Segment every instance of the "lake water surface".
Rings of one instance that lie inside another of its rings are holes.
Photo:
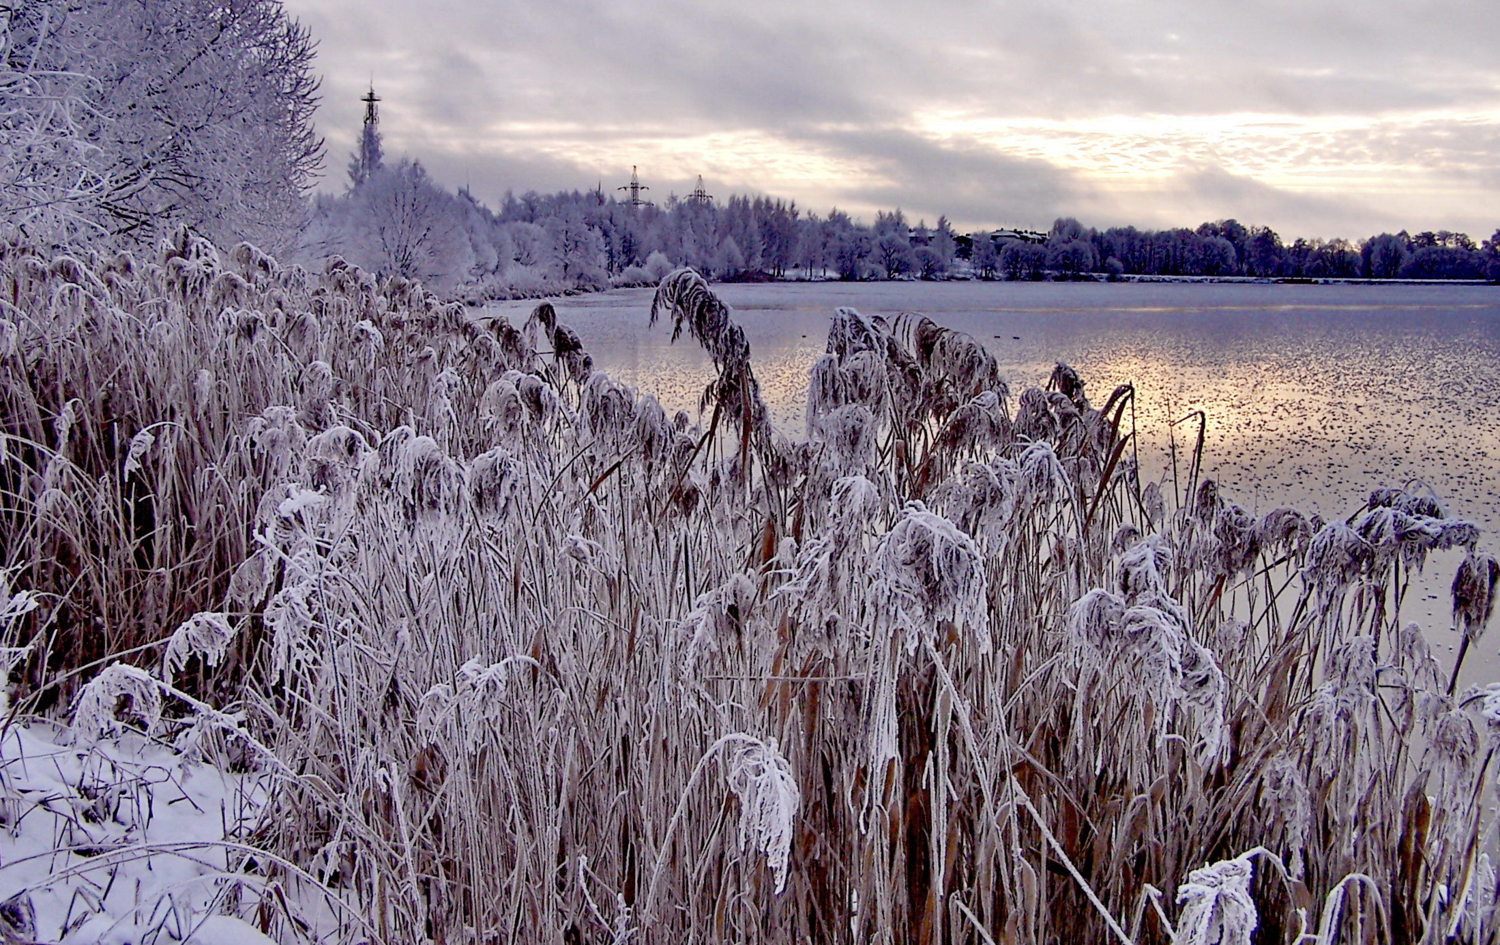
[[[868,316],[918,312],[976,337],[995,355],[1013,392],[1044,384],[1056,361],[1067,361],[1085,378],[1092,401],[1101,403],[1118,383],[1135,384],[1143,475],[1161,475],[1170,467],[1167,448],[1171,423],[1201,409],[1207,417],[1205,469],[1227,496],[1255,513],[1288,504],[1332,518],[1352,514],[1374,487],[1426,484],[1455,515],[1480,523],[1492,550],[1500,544],[1500,288],[1485,286],[902,282],[718,285],[713,290],[733,308],[751,343],[754,367],[779,428],[802,435],[808,367],[824,352],[829,317],[838,306],[851,306]],[[670,324],[647,328],[652,291],[641,289],[554,300],[560,319],[576,330],[600,367],[673,409],[694,409],[711,372],[707,357],[688,338],[670,345]],[[1435,559],[1414,601],[1411,616],[1431,628],[1434,644],[1451,644],[1446,589],[1457,560]],[[514,301],[489,307],[519,324],[535,303]],[[1494,670],[1495,639],[1487,638],[1475,670]],[[1177,442],[1191,445],[1198,429],[1195,422],[1176,427]]]

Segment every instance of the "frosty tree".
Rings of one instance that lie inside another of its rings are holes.
[[[278,0],[18,0],[0,9],[0,180],[5,218],[32,239],[59,244],[106,235],[125,242],[150,240],[166,228],[186,223],[223,244],[244,239],[279,246],[304,206],[305,193],[321,161],[322,145],[310,126],[318,83],[311,72],[314,45],[305,29],[287,16]]]
[[[464,226],[463,207],[457,198],[433,183],[420,163],[403,160],[393,166],[379,166],[351,195],[347,252],[361,264],[377,272],[419,279],[429,283],[445,283],[466,274],[474,262],[474,253]]]

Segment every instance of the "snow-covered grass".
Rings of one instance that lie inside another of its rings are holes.
[[[1420,629],[1401,620],[1402,589],[1435,549],[1460,548],[1470,560],[1454,601],[1475,641],[1489,620],[1495,573],[1472,525],[1453,519],[1432,496],[1379,491],[1346,523],[1282,509],[1254,518],[1184,461],[1179,482],[1143,482],[1134,461],[1128,384],[1098,402],[1063,364],[1046,387],[1012,394],[976,340],[915,316],[891,324],[840,309],[811,380],[805,437],[773,428],[735,315],[689,270],[665,277],[652,312],[710,352],[715,371],[699,416],[675,415],[600,374],[548,304],[520,326],[475,323],[407,282],[383,284],[337,262],[317,276],[281,268],[248,246],[227,254],[183,236],[154,261],[46,259],[11,246],[0,252],[3,560],[12,592],[2,616],[17,718],[39,718],[13,751],[104,759],[117,771],[167,770],[206,812],[216,797],[244,798],[234,817],[197,824],[193,893],[94,910],[122,926],[224,912],[286,941],[1167,942],[1313,941],[1487,939],[1494,923],[1492,753],[1500,728],[1489,690],[1453,694]],[[177,794],[114,773],[119,807],[146,811]],[[53,893],[10,879],[0,853],[0,898],[24,890],[41,920]],[[182,855],[147,844],[122,877]],[[62,766],[52,792],[92,791]],[[7,780],[6,804],[38,805]]]
[[[241,918],[281,916],[280,883],[267,877],[263,865],[268,858],[252,845],[262,825],[269,782],[262,774],[232,773],[135,734],[83,743],[66,727],[38,720],[9,726],[0,737],[0,782],[3,786],[5,823],[0,835],[0,886],[10,906],[0,908],[0,921],[24,938],[47,942],[133,942],[256,943],[270,940]]]

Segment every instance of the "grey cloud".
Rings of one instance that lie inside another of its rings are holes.
[[[508,116],[536,120],[565,114],[603,121],[639,116],[651,120],[775,123],[784,117],[833,114],[857,120],[866,111],[865,99],[838,43],[852,38],[814,20],[790,24],[731,9],[692,9],[667,3],[618,4],[594,0],[557,0],[549,4],[503,2],[484,7],[471,21],[442,32],[441,47],[430,50],[433,56],[456,53],[491,66],[491,92]],[[869,50],[858,38],[849,48]]]
[[[664,140],[718,131],[805,142],[880,168],[893,185],[852,181],[833,198],[976,219],[1040,219],[1081,207],[1108,211],[1112,198],[1076,174],[960,140],[940,143],[878,129],[911,128],[922,114],[1058,120],[1113,116],[1247,114],[1391,116],[1393,124],[1319,137],[1260,128],[1265,157],[1285,167],[1329,168],[1341,162],[1424,168],[1458,186],[1480,188],[1494,179],[1500,121],[1466,127],[1411,124],[1412,112],[1500,112],[1500,14],[1491,0],[1324,2],[1256,0],[1186,4],[1173,0],[1082,0],[1064,5],[1015,0],[931,0],[920,8],[895,0],[760,0],[754,4],[651,0],[455,0],[445,4],[288,0],[320,40],[326,99],[319,120],[331,146],[331,178],[337,179],[359,123],[359,96],[372,74],[385,102],[387,142],[422,159],[440,176],[449,168],[524,189],[593,186],[595,158],[547,158],[569,142]],[[1327,211],[1352,221],[1368,218],[1357,200],[1328,197],[1326,206],[1285,191],[1265,191],[1201,170],[1221,160],[1210,140],[1174,133],[1161,139],[1157,164],[1193,161],[1168,192],[1127,206],[1191,216],[1213,199],[1274,208],[1292,220]],[[715,171],[728,189],[762,188],[813,206],[820,196],[782,181],[762,182],[728,160]],[[863,132],[819,132],[826,127],[871,129]],[[568,129],[522,133],[520,127]]]
[[[1203,221],[1233,217],[1247,223],[1270,225],[1290,240],[1296,236],[1357,239],[1392,226],[1388,216],[1359,200],[1343,197],[1293,193],[1209,164],[1184,169],[1150,194],[1126,191],[1097,193],[1097,201],[1084,212],[1099,225],[1133,224],[1146,227],[1195,226]]]
[[[319,14],[314,20],[338,32],[325,43],[419,47],[425,59],[456,55],[495,65],[488,92],[513,115],[575,114],[747,122],[774,127],[787,120],[885,120],[895,107],[958,101],[999,114],[1065,117],[1123,112],[1190,114],[1277,108],[1302,113],[1420,107],[1496,99],[1493,54],[1500,30],[1491,0],[1468,0],[1429,6],[1378,0],[1360,7],[1251,0],[1231,5],[1138,0],[1054,7],[1009,0],[980,4],[946,0],[916,13],[910,5],[881,2],[819,4],[815,10],[780,0],[740,5],[692,5],[676,1],[555,0],[549,4],[505,0],[485,5],[367,7],[356,23],[386,22],[379,42],[340,15]],[[317,12],[333,0],[295,0],[293,7]]]
[[[481,161],[469,155],[446,152],[433,152],[419,157],[435,181],[451,189],[468,187],[476,198],[494,208],[498,208],[508,190],[517,194],[532,190],[544,193],[591,189],[599,182],[597,171],[573,162],[534,155],[486,154]]]
[[[420,64],[417,75],[415,106],[426,120],[453,127],[489,123],[501,114],[501,103],[481,64],[464,50],[455,48]]]
[[[804,139],[830,148],[842,155],[869,161],[879,168],[888,182],[873,184],[853,183],[841,192],[844,202],[884,208],[900,207],[913,219],[924,218],[933,223],[941,214],[973,227],[1004,223],[1041,226],[1049,223],[1061,207],[1089,200],[1091,189],[1074,174],[1041,161],[1011,157],[977,144],[965,142],[938,144],[906,131],[885,130],[805,132]]]

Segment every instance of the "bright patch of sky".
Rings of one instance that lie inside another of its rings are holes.
[[[1383,229],[1455,229],[1486,238],[1500,223],[1500,10],[1491,0],[1181,3],[1164,0],[1077,0],[1043,6],[1014,0],[938,0],[920,7],[888,0],[763,0],[754,4],[676,0],[456,0],[427,4],[340,0],[289,0],[288,7],[319,39],[325,98],[318,120],[330,147],[329,190],[343,186],[339,174],[358,131],[361,94],[372,79],[380,96],[387,152],[420,158],[439,180],[493,202],[506,191],[611,188],[627,182],[633,164],[655,200],[689,192],[700,173],[714,195],[751,192],[787,198],[820,213],[834,206],[862,217],[899,205],[913,220],[946,214],[960,226],[1047,225],[1058,215],[1076,215],[1089,224],[1185,225],[1230,216],[1275,227],[1286,235],[1361,237]]]

